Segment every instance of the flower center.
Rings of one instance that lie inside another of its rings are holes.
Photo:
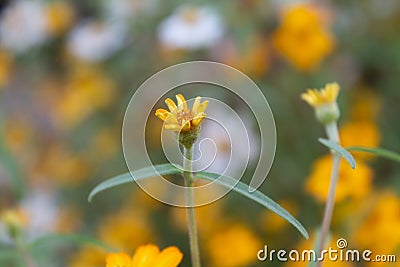
[[[183,20],[189,24],[195,24],[197,21],[199,16],[198,11],[196,8],[188,8],[183,11],[182,16]]]
[[[184,110],[186,111],[181,111],[177,113],[177,119],[180,126],[181,124],[181,127],[184,120],[185,122],[190,120],[193,119],[193,113],[189,110]]]

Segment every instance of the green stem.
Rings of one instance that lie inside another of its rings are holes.
[[[186,207],[188,226],[189,238],[191,254],[192,264],[193,267],[201,267],[200,259],[200,255],[198,238],[196,218],[194,203],[193,185],[194,179],[192,171],[192,159],[193,151],[192,147],[188,148],[184,146],[184,154],[183,165],[184,171],[184,177],[186,189],[186,203],[187,207]]]
[[[26,267],[35,267],[35,265],[25,246],[20,240],[16,240],[15,243],[17,249],[20,254],[23,261]]]
[[[330,180],[329,191],[322,222],[321,229],[319,233],[319,239],[317,243],[317,256],[318,258],[323,248],[326,241],[326,238],[329,233],[331,223],[334,209],[335,199],[335,194],[339,175],[339,171],[341,156],[334,152],[332,152],[333,165]],[[336,122],[326,125],[326,130],[329,140],[336,142],[340,145],[340,140]],[[323,262],[318,262],[316,267],[321,267]]]

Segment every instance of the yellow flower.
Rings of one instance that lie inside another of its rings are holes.
[[[2,213],[0,217],[0,221],[2,221],[5,225],[9,235],[13,238],[16,238],[26,226],[28,223],[28,217],[25,212],[19,209],[12,209],[2,212]]]
[[[9,78],[11,70],[12,64],[12,60],[11,56],[4,51],[2,50],[0,50],[0,89],[6,84]]]
[[[122,253],[112,253],[107,255],[106,260],[106,267],[176,267],[182,261],[183,255],[177,247],[168,247],[160,251],[158,247],[154,245],[150,244],[148,245],[140,246],[135,252],[132,259],[128,254]]]
[[[80,249],[77,253],[73,254],[69,262],[69,267],[81,267],[96,266],[100,266],[104,265],[104,258],[105,258],[107,254],[105,251],[94,246],[84,246],[84,247]]]
[[[386,254],[396,252],[400,245],[400,199],[395,192],[389,191],[381,193],[378,200],[373,203],[374,205],[370,208],[371,212],[366,217],[362,224],[357,227],[354,238],[355,242],[361,247],[372,251],[376,254]]]
[[[311,5],[305,4],[301,4],[288,8],[285,12],[280,26],[275,32],[272,39],[274,47],[292,64],[297,68],[304,71],[309,71],[316,68],[322,59],[332,52],[334,45],[334,40],[328,28],[324,25],[322,12],[320,12]]]
[[[70,4],[65,1],[56,1],[48,4],[46,11],[47,27],[50,34],[57,34],[65,32],[72,23],[75,15],[73,10]]]
[[[350,121],[341,126],[339,131],[341,139],[341,144],[345,147],[353,146],[374,147],[378,147],[380,142],[381,136],[378,126],[374,122],[370,121]],[[370,153],[356,152],[350,152],[358,159],[370,159],[374,156]]]
[[[113,254],[108,254],[106,258],[106,267],[132,267],[132,260],[130,256],[124,253],[111,253]]]
[[[54,90],[63,91],[59,98],[54,116],[55,123],[57,123],[61,128],[68,129],[72,128],[80,123],[98,110],[108,107],[115,97],[116,86],[113,80],[108,77],[100,68],[94,66],[84,65],[76,65],[69,75],[67,80],[59,87],[63,88],[53,88]]]
[[[318,120],[325,125],[334,122],[339,118],[340,114],[339,108],[336,101],[340,88],[337,83],[329,83],[324,86],[326,87],[319,90],[317,89],[308,89],[306,93],[301,94],[301,98],[314,108],[315,114]]]
[[[165,121],[165,128],[177,132],[187,132],[192,130],[197,129],[200,124],[206,116],[204,112],[208,104],[208,100],[200,103],[202,97],[196,97],[195,101],[191,110],[187,106],[185,98],[180,94],[176,95],[178,106],[168,97],[165,101],[170,111],[163,109],[157,109],[155,115],[162,120]]]
[[[98,230],[99,236],[102,241],[120,250],[132,250],[141,244],[153,240],[153,235],[150,224],[145,213],[139,210],[132,210],[124,208],[117,212],[108,215],[103,221]]]
[[[346,162],[341,162],[339,170],[339,177],[335,197],[335,201],[338,202],[350,197],[354,199],[360,199],[365,196],[370,192],[373,173],[369,166],[360,161],[361,162],[357,162],[357,167],[354,171]],[[329,179],[332,166],[331,156],[327,155],[317,160],[313,165],[312,171],[305,183],[305,188],[306,192],[312,195],[319,202],[325,202],[327,198],[329,185]]]
[[[218,267],[222,266],[227,267],[236,267],[247,266],[256,261],[255,253],[261,248],[262,244],[256,235],[249,229],[245,225],[237,224],[223,229],[213,235],[208,239],[206,244],[210,259],[212,264],[209,265]]]
[[[328,83],[330,84],[326,84],[325,88],[319,89],[321,90],[315,89],[308,89],[307,92],[302,94],[301,98],[314,108],[319,106],[336,102],[337,97],[340,89],[339,85],[336,83]]]

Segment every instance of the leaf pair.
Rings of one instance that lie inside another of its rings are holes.
[[[210,181],[215,182],[222,186],[230,188],[251,200],[269,209],[293,225],[304,237],[308,239],[308,233],[298,220],[297,220],[287,211],[274,201],[259,191],[249,192],[249,186],[228,176],[223,176],[219,174],[206,172],[199,172],[195,174],[196,178],[204,179]],[[109,179],[96,186],[90,193],[88,198],[90,202],[95,195],[105,190],[122,184],[131,183],[135,180],[137,181],[143,179],[153,177],[159,175],[178,174],[182,174],[182,171],[171,164],[164,164],[160,165],[156,165],[152,167],[148,167],[135,171],[117,176]]]

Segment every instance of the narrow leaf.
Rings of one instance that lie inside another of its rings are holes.
[[[356,163],[354,157],[345,149],[335,142],[322,138],[318,138],[319,142],[338,153],[339,154],[348,162],[353,169],[355,169],[356,165]]]
[[[95,187],[90,193],[88,199],[90,203],[95,195],[103,191],[116,186],[128,183],[132,183],[135,179],[137,181],[146,178],[153,177],[159,175],[178,174],[182,172],[172,164],[164,164],[160,165],[157,165],[144,168],[131,172],[122,174],[114,177],[102,182]]]
[[[287,211],[277,203],[259,191],[255,191],[250,193],[248,190],[248,185],[234,179],[234,178],[213,173],[205,172],[200,172],[196,174],[196,178],[201,178],[210,181],[214,181],[219,184],[226,187],[230,188],[234,185],[233,190],[250,199],[256,202],[269,209],[281,217],[286,220],[299,230],[304,237],[308,239],[308,233],[298,220],[297,220]]]
[[[347,150],[352,151],[356,151],[369,153],[374,154],[377,156],[378,156],[389,159],[395,161],[400,162],[400,154],[392,151],[380,148],[372,148],[357,146],[350,146],[352,147],[348,147]]]
[[[55,233],[53,234],[49,234],[39,238],[28,244],[30,249],[43,245],[48,245],[49,243],[56,242],[65,243],[67,242],[72,244],[81,245],[93,245],[106,250],[115,252],[117,250],[94,238],[86,236],[84,236],[76,234],[59,234]]]

